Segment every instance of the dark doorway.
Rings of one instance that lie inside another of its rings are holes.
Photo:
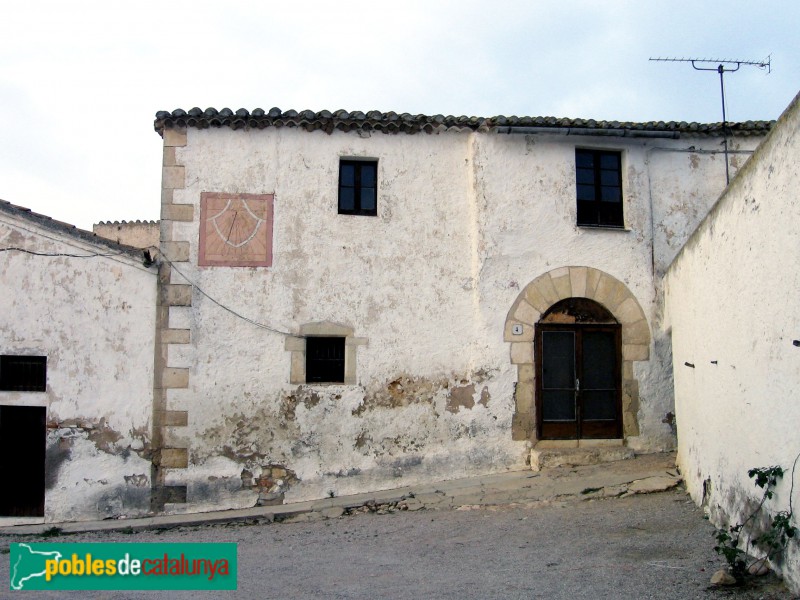
[[[621,328],[610,313],[598,304],[586,299],[568,299],[552,307],[537,325],[535,338],[537,426],[539,439],[620,438],[622,430],[621,413]]]
[[[3,483],[3,490],[0,494],[0,516],[44,516],[46,417],[45,407],[0,406],[0,479]]]

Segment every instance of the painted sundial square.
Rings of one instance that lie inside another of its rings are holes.
[[[255,267],[270,267],[272,262],[273,194],[236,194],[212,192],[202,192],[201,197],[201,209],[199,266]]]

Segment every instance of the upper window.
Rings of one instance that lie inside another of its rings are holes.
[[[46,391],[46,364],[47,358],[43,356],[0,355],[0,391],[27,391],[42,392]]]
[[[577,216],[577,225],[611,227],[624,227],[622,200],[621,153],[612,151],[576,149]]]
[[[344,383],[345,377],[345,337],[307,337],[306,342],[306,382],[311,383]]]
[[[340,163],[339,179],[338,210],[339,214],[367,215],[372,216],[377,215],[377,161],[346,160],[342,159]]]

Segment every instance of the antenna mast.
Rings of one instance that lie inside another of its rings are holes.
[[[650,58],[649,61],[674,62],[689,62],[695,70],[702,71],[715,71],[719,74],[722,106],[723,130],[724,139],[723,143],[725,159],[726,185],[730,180],[729,171],[728,148],[728,130],[726,112],[725,94],[724,85],[724,73],[730,73],[738,71],[742,65],[754,66],[771,73],[771,55],[762,61],[756,61],[725,59],[687,58]],[[717,67],[701,65],[711,65],[717,63]]]

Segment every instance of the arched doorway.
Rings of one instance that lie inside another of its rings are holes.
[[[552,306],[542,315],[535,329],[537,439],[609,439],[622,437],[621,382],[621,326],[608,310],[593,300],[573,297],[562,300]]]
[[[510,362],[518,369],[514,393],[514,412],[511,425],[512,440],[540,440],[538,429],[539,413],[536,409],[536,392],[537,382],[534,347],[536,327],[544,314],[555,314],[550,309],[564,299],[581,298],[592,300],[610,313],[620,326],[621,346],[620,364],[622,409],[622,437],[638,436],[639,386],[634,367],[635,363],[649,360],[651,339],[649,323],[637,299],[625,283],[600,270],[584,266],[568,266],[554,269],[539,276],[522,288],[507,314],[503,335],[510,346]]]

